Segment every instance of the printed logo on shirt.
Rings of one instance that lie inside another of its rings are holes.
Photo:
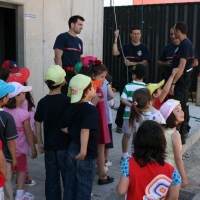
[[[80,50],[81,50],[81,46],[82,45],[78,44]]]
[[[176,48],[174,53],[176,53],[178,51],[179,47]]]
[[[137,53],[138,56],[141,56],[142,55],[142,51],[140,49]]]
[[[145,196],[143,196],[143,200],[164,200],[166,197],[166,195],[171,184],[172,180],[173,179],[171,179],[165,175],[161,174],[161,175],[156,176],[147,186],[145,190]]]

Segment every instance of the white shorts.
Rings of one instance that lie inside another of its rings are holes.
[[[122,130],[124,133],[131,134],[134,132],[133,128],[129,126],[129,119],[123,119],[123,123]]]

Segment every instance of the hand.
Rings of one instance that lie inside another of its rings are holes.
[[[40,153],[40,154],[45,153],[44,149],[44,145],[41,143],[42,144],[38,144],[38,149]]]
[[[166,62],[169,67],[171,67],[172,61],[173,60],[170,60]]]
[[[32,152],[31,157],[32,159],[37,158],[37,150],[36,149],[32,150],[31,154]]]
[[[169,94],[173,96],[174,94],[174,89],[175,85],[171,85],[171,87],[169,93]]]
[[[116,88],[112,88],[112,90],[115,94],[116,91]]]
[[[171,75],[174,77],[178,72],[179,70],[179,68],[174,68]]]
[[[85,154],[81,153],[79,153],[75,158],[78,160],[84,160],[85,156]]]
[[[12,165],[14,168],[17,164],[17,159],[15,158],[16,159],[12,159]]]
[[[182,188],[186,188],[188,186],[188,182],[187,178],[183,178],[182,181]]]
[[[115,30],[114,33],[114,35],[117,39],[119,36],[119,30]]]
[[[126,66],[130,66],[134,64],[133,63],[126,59],[125,60],[125,64]]]

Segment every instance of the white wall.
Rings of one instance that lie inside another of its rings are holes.
[[[34,0],[0,0],[0,3],[7,3],[24,7],[23,8],[24,24],[24,34],[25,56],[24,64],[30,69],[31,73],[29,80],[29,85],[33,85],[33,92],[34,98],[36,102],[49,91],[44,83],[44,74],[48,66],[54,63],[54,55],[53,46],[57,35],[63,32],[68,31],[68,20],[70,16],[75,15],[82,15],[85,19],[83,30],[79,36],[83,41],[84,52],[83,56],[89,55],[93,55],[102,60],[103,42],[103,12],[104,0]],[[24,14],[32,14],[36,15],[36,18],[26,18]]]

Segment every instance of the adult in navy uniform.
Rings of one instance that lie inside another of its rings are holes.
[[[57,36],[55,43],[53,48],[55,53],[55,57],[54,59],[56,64],[61,66],[66,72],[66,85],[62,87],[61,91],[63,94],[67,94],[68,86],[70,79],[75,75],[74,71],[74,67],[77,62],[80,62],[80,58],[83,53],[83,44],[81,39],[77,37],[77,34],[80,34],[82,29],[83,29],[83,24],[84,18],[78,15],[70,17],[70,18],[68,22],[69,27],[69,31],[61,34]]]
[[[187,37],[187,33],[188,27],[186,23],[182,22],[177,22],[174,27],[174,31],[175,37],[179,39],[180,40],[180,44],[179,45],[176,49],[174,53],[172,61],[171,68],[179,68],[179,70],[175,77],[171,86],[170,91],[171,98],[175,99],[180,101],[182,108],[184,112],[184,121],[181,125],[180,128],[180,132],[182,141],[182,145],[186,143],[186,139],[188,135],[188,129],[187,131],[188,122],[187,118],[188,114],[187,105],[186,105],[188,101],[188,89],[190,88],[191,82],[191,76],[192,66],[194,62],[194,49],[191,42]]]
[[[150,52],[148,47],[140,42],[141,36],[141,30],[139,26],[135,26],[130,30],[130,34],[131,42],[122,45],[122,48],[118,48],[117,42],[119,35],[119,30],[116,30],[114,33],[113,54],[115,56],[123,56],[122,49],[123,49],[125,59],[122,68],[122,72],[120,78],[120,97],[126,84],[132,81],[132,67],[138,64],[142,64],[146,66],[151,60]],[[121,103],[118,109],[117,114],[115,121],[115,122],[117,126],[117,130],[115,130],[119,133],[122,133],[121,126],[122,128],[123,120],[123,115],[125,107],[125,105]],[[127,70],[128,68],[128,72],[127,74]],[[128,78],[127,76],[128,73]]]
[[[174,31],[174,27],[173,26],[170,30],[170,38],[172,42],[166,45],[162,50],[158,60],[158,66],[163,67],[163,78],[165,79],[165,83],[166,83],[168,79],[171,74],[171,65],[173,57],[175,51],[179,45],[180,44],[180,40],[179,39],[175,37]],[[198,65],[198,58],[199,58],[195,50],[194,51],[194,58],[195,56],[194,62],[192,66],[193,67],[199,66]]]

